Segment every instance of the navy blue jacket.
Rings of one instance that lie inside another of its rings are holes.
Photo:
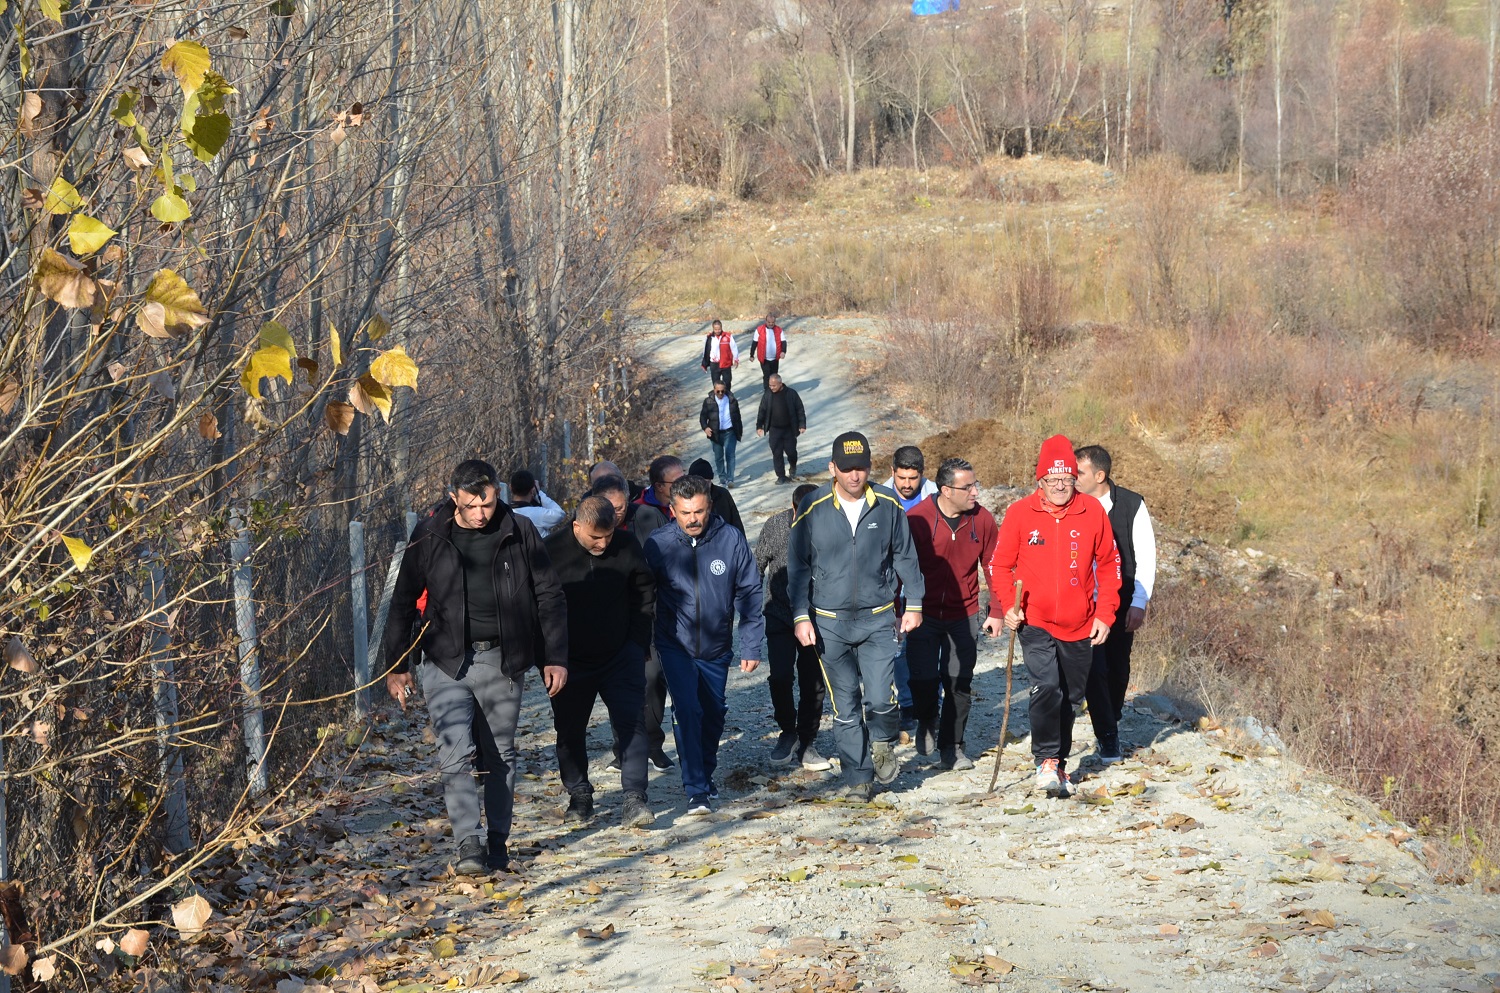
[[[740,617],[740,659],[759,660],[764,632],[762,609],[762,587],[754,556],[743,533],[712,514],[703,535],[695,539],[688,536],[676,522],[655,530],[645,542],[644,554],[657,582],[655,629],[656,642],[686,653],[692,658],[710,660],[728,656],[732,650],[732,622],[736,611]]]

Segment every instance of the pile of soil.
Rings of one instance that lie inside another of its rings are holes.
[[[1214,488],[1212,477],[1194,479],[1135,437],[1120,435],[1090,440],[1105,447],[1113,458],[1112,476],[1122,484],[1143,494],[1152,517],[1161,526],[1202,538],[1223,539],[1237,534],[1238,520],[1233,496]],[[1034,485],[1036,461],[1041,438],[1018,434],[995,420],[983,419],[966,422],[957,428],[927,437],[920,444],[928,465],[934,467],[947,457],[962,457],[974,464],[977,477],[986,486],[1010,486],[1030,490]]]

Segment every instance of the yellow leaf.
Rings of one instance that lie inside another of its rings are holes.
[[[163,56],[161,62],[162,67],[173,74],[178,80],[185,95],[195,92],[202,84],[211,63],[209,50],[199,43],[191,41],[178,41],[171,46]]]
[[[162,269],[157,272],[145,292],[145,304],[137,315],[137,323],[143,332],[152,337],[164,338],[182,334],[207,324],[208,318],[201,300],[181,276],[171,269]]]
[[[155,218],[163,223],[179,223],[188,219],[191,215],[191,208],[183,197],[174,192],[166,192],[153,201],[150,212]]]
[[[212,908],[204,897],[196,893],[171,906],[172,918],[181,938],[185,940],[191,940],[199,935],[212,914]]]
[[[83,200],[76,188],[65,179],[60,176],[55,178],[44,195],[42,209],[55,215],[68,214],[83,207]]]
[[[93,550],[88,544],[79,539],[64,535],[62,540],[74,563],[80,572],[86,570],[92,558]]]
[[[365,328],[368,338],[372,343],[381,339],[390,329],[389,323],[381,314],[377,313],[369,320]]]
[[[434,957],[441,960],[454,957],[457,953],[456,944],[452,938],[446,936],[436,940],[432,945],[431,950]]]
[[[261,328],[259,334],[259,342],[261,346],[277,346],[283,349],[294,359],[297,355],[297,350],[294,342],[287,328],[279,322],[273,321],[267,321]]]
[[[336,367],[341,367],[343,364],[342,347],[339,334],[335,326],[330,322],[329,330],[330,338],[330,348],[333,361]]]
[[[380,382],[366,374],[350,387],[349,401],[362,413],[369,417],[377,408],[388,423],[390,415],[391,399],[390,394]]]
[[[704,865],[692,870],[684,870],[675,874],[680,878],[689,879],[702,879],[721,871],[718,867]]]
[[[50,300],[69,308],[87,308],[94,304],[98,286],[79,265],[51,248],[45,248],[37,264],[36,277],[41,292]]]
[[[285,349],[277,345],[265,345],[256,350],[250,357],[242,373],[241,386],[253,397],[261,399],[260,381],[265,378],[281,378],[290,384],[292,381],[291,356]]]
[[[71,220],[68,231],[70,247],[75,255],[88,255],[97,252],[118,233],[93,217],[77,213]]]
[[[325,421],[329,428],[341,436],[347,435],[353,421],[355,410],[352,405],[339,401],[330,401],[325,408]]]
[[[198,423],[198,430],[202,438],[206,440],[215,440],[221,437],[221,432],[219,431],[217,417],[211,412],[205,412],[200,417]]]
[[[393,389],[399,386],[407,386],[414,390],[417,388],[418,366],[406,353],[403,346],[397,346],[379,355],[371,364],[369,375],[387,387]]]

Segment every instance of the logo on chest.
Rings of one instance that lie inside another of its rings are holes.
[[[1041,536],[1039,530],[1032,530],[1029,535],[1027,544],[1038,546],[1045,545],[1045,540]]]
[[[727,570],[727,566],[723,559],[713,559],[709,566],[710,571],[713,575],[718,576],[724,575]]]

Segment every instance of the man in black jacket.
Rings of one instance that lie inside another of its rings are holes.
[[[631,828],[649,825],[654,818],[646,803],[648,742],[641,725],[645,693],[645,660],[651,642],[656,583],[632,534],[616,528],[616,512],[608,497],[599,493],[582,499],[570,525],[559,528],[544,542],[568,604],[569,681],[562,691],[552,697],[558,764],[562,780],[571,797],[563,823],[586,823],[593,815],[593,787],[588,778],[587,729],[596,699],[603,698],[618,745],[624,795],[622,822]]]
[[[718,475],[724,480],[725,487],[734,487],[735,449],[743,434],[743,424],[739,404],[724,382],[715,382],[711,393],[705,397],[700,412],[700,426],[711,443]]]
[[[807,426],[804,406],[797,391],[785,385],[781,377],[775,373],[768,378],[768,390],[762,394],[757,411],[756,436],[769,436],[768,440],[778,484],[789,484],[796,475],[798,453],[796,444],[798,436],[805,432]]]
[[[713,484],[714,470],[711,464],[705,459],[699,458],[688,467],[688,474],[710,481],[711,505],[713,512],[719,515],[726,523],[745,534],[745,529],[742,518],[733,497],[726,488]]]
[[[453,470],[448,497],[418,524],[402,558],[385,633],[384,656],[394,664],[386,676],[387,690],[404,710],[413,682],[410,664],[420,648],[422,688],[438,743],[438,762],[447,811],[458,848],[456,872],[470,874],[508,867],[507,844],[513,809],[516,753],[514,740],[527,669],[540,667],[549,697],[559,692],[567,682],[567,603],[536,529],[498,499],[498,476],[491,464],[469,459]],[[483,817],[489,837],[482,837],[481,810],[473,772],[476,746],[483,757]],[[410,633],[418,617],[417,602],[424,589],[428,595],[423,627],[414,643]]]

